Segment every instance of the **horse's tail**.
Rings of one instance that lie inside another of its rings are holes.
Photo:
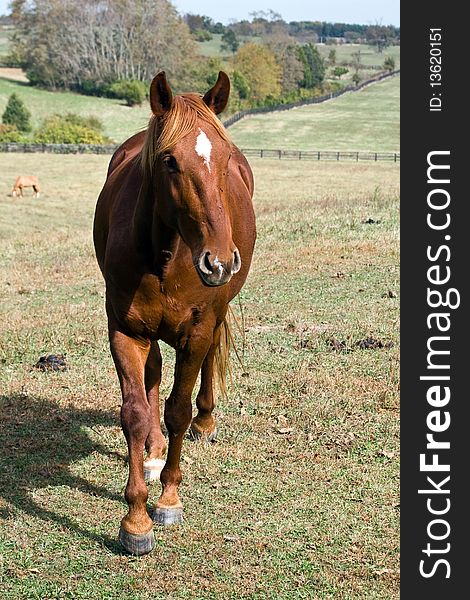
[[[225,398],[227,398],[227,377],[231,378],[230,363],[230,352],[232,337],[227,315],[220,327],[220,338],[215,354],[215,373],[218,386],[221,395]]]
[[[231,322],[234,322],[238,330],[242,333],[243,341],[243,349],[244,347],[244,326],[243,313],[242,311],[241,326],[238,320],[229,304],[227,315],[220,327],[220,336],[219,343],[216,349],[215,356],[215,372],[219,390],[224,399],[228,397],[227,390],[227,376],[231,381],[230,354],[232,347],[238,360],[243,369],[243,363],[235,344],[231,326]]]

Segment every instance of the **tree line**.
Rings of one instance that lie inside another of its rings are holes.
[[[191,90],[203,92],[215,81],[218,71],[229,68],[235,92],[232,96],[230,110],[290,102],[322,92],[327,64],[312,41],[295,33],[317,30],[327,32],[326,25],[316,22],[287,24],[273,11],[254,13],[251,22],[242,21],[225,26],[204,15],[180,15],[169,0],[34,0],[12,0],[11,5],[14,31],[10,61],[24,68],[31,83],[51,89],[68,89],[96,95],[124,98],[130,106],[144,101],[149,82],[158,70],[165,70],[176,92]],[[219,57],[210,58],[199,56],[196,40],[201,39],[201,30],[210,35],[222,33],[223,48],[232,55],[228,65]],[[247,31],[248,24],[254,41],[242,44],[238,36]],[[330,32],[346,31],[346,25],[334,24]],[[337,68],[333,75],[339,81],[346,70]],[[331,58],[328,65],[335,65]]]
[[[195,43],[188,29],[179,16],[174,6],[167,0],[70,0],[12,0],[12,17],[15,28],[13,39],[13,58],[25,68],[30,81],[50,88],[84,89],[112,83],[119,80],[148,81],[154,76],[156,67],[167,70],[180,87],[191,81],[194,67]]]
[[[184,18],[191,32],[201,41],[208,39],[215,33],[226,34],[229,30],[239,36],[263,37],[278,34],[282,34],[290,37],[299,42],[326,42],[333,39],[342,39],[346,42],[352,42],[365,43],[379,46],[379,51],[389,45],[398,43],[400,38],[400,28],[392,25],[383,25],[378,23],[370,25],[343,23],[334,23],[319,21],[296,21],[286,22],[279,13],[270,10],[266,11],[258,11],[251,13],[251,20],[244,20],[236,21],[227,26],[213,20],[207,16],[195,14],[186,14]]]

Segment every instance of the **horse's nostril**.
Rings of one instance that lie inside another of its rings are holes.
[[[234,257],[232,269],[232,274],[236,273],[240,270],[241,266],[241,258],[238,250],[237,248],[234,252]]]
[[[199,260],[199,267],[202,272],[207,275],[212,275],[213,271],[213,268],[209,258],[210,254],[210,252],[208,251],[201,255],[200,259]]]

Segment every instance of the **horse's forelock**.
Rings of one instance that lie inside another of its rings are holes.
[[[200,119],[211,124],[216,130],[222,139],[231,144],[230,139],[222,124],[216,116],[203,101],[202,97],[196,94],[185,94],[174,97],[171,109],[161,118],[151,117],[141,153],[141,160],[145,176],[151,176],[157,157],[170,149],[196,127],[197,120]]]

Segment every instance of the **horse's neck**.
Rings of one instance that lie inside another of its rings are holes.
[[[160,216],[158,210],[158,201],[154,194],[150,192],[151,186],[147,186],[147,189],[142,189],[138,199],[134,215],[133,231],[134,243],[139,252],[145,255],[147,263],[152,267],[152,271],[161,277],[166,266],[169,261],[174,255],[180,241],[180,236],[175,230],[165,225]]]

